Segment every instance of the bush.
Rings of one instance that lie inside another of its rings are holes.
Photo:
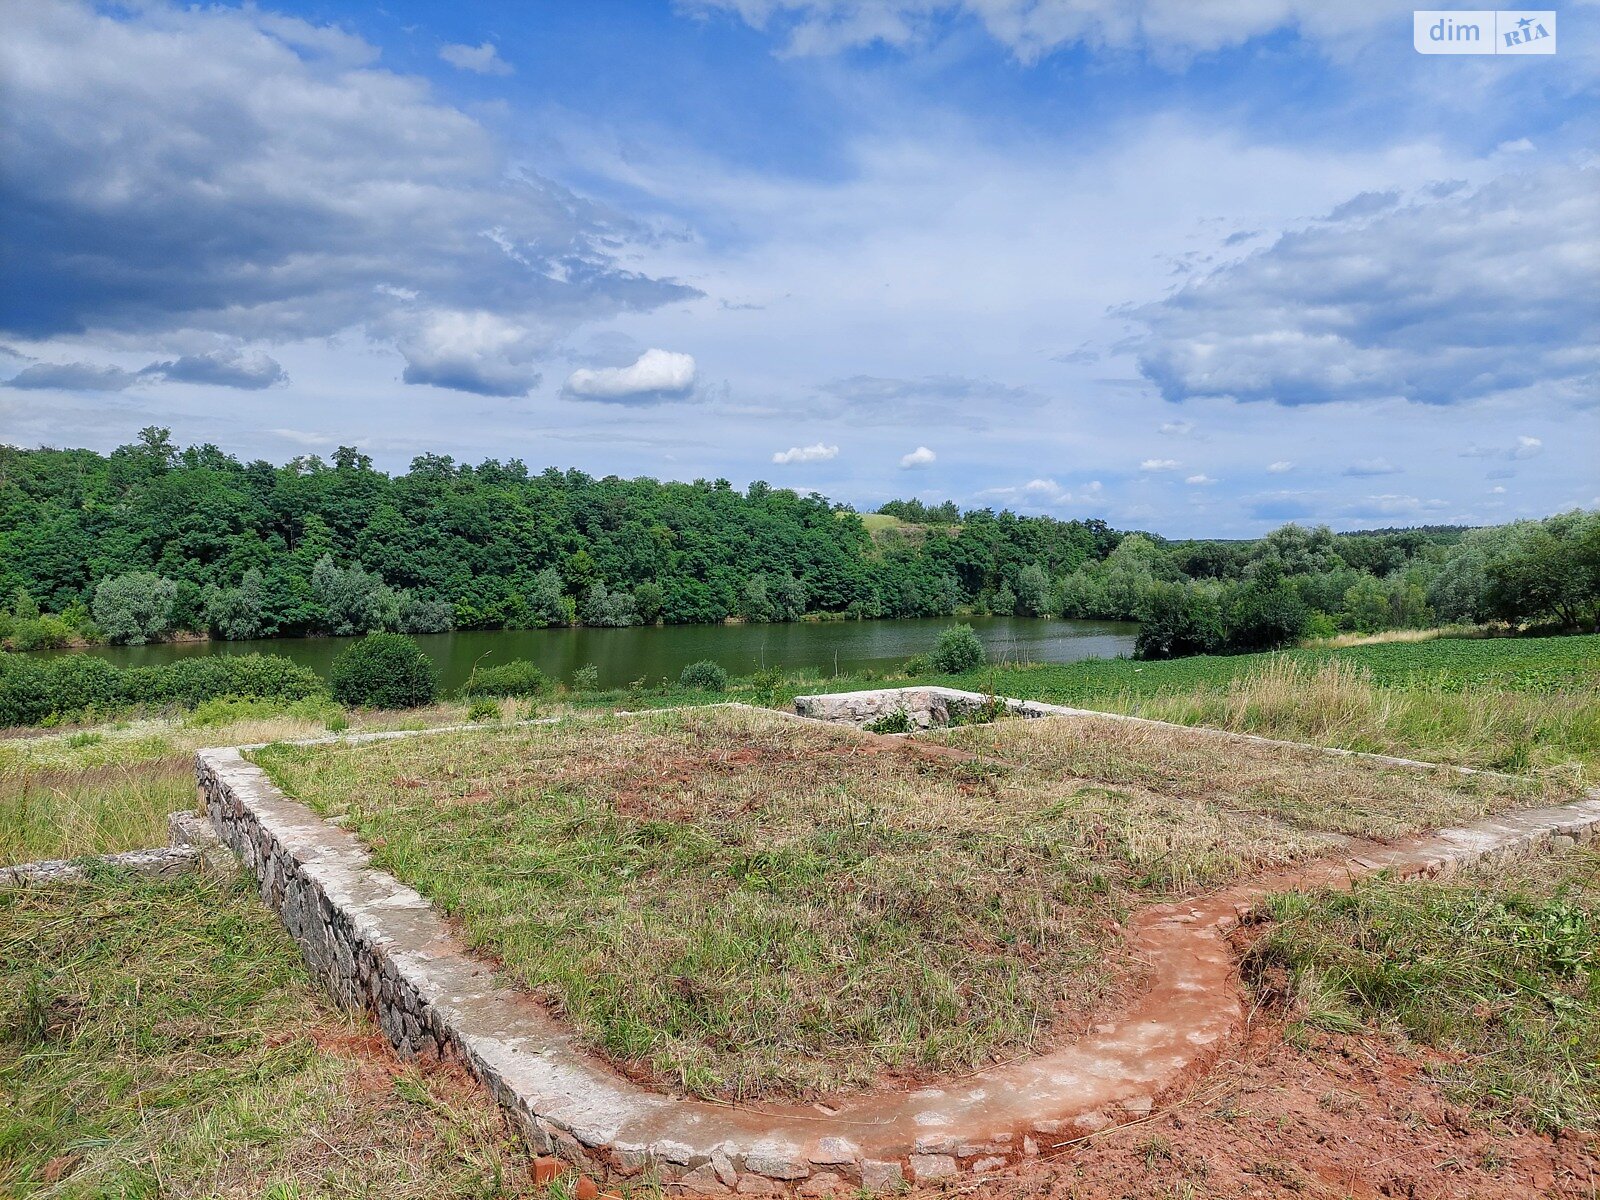
[[[574,672],[572,679],[572,688],[577,691],[593,691],[598,690],[599,669],[596,664],[590,663],[577,668]]]
[[[1164,659],[1211,653],[1222,647],[1224,639],[1221,612],[1215,596],[1194,585],[1155,582],[1149,593],[1147,614],[1137,637],[1134,657],[1141,659]]]
[[[485,696],[528,697],[540,694],[546,686],[546,677],[535,664],[528,660],[516,659],[500,665],[474,671],[463,689],[463,695],[468,697]]]
[[[149,572],[131,572],[101,580],[96,588],[93,600],[93,617],[111,642],[138,645],[159,637],[171,630],[178,589],[174,581]]]
[[[969,625],[957,625],[948,628],[941,633],[931,659],[932,665],[937,672],[948,674],[957,674],[974,668],[986,662],[986,654],[981,642]]]
[[[372,632],[337,655],[330,672],[330,687],[335,698],[345,705],[375,708],[411,708],[431,703],[436,696],[437,678],[433,663],[411,638],[396,633]]]
[[[225,697],[245,697],[288,704],[323,694],[324,688],[316,673],[284,657],[254,654],[202,656],[160,666],[120,669],[93,655],[69,655],[43,662],[0,655],[0,726],[37,725],[52,715],[95,709],[104,712],[131,705],[179,705],[190,708]]]
[[[1255,651],[1275,649],[1296,643],[1305,635],[1310,623],[1310,611],[1288,583],[1280,579],[1275,581],[1257,581],[1240,588],[1232,599],[1226,614],[1227,648],[1236,651]]]
[[[681,672],[679,681],[681,686],[702,691],[721,692],[726,690],[728,679],[727,671],[714,661],[702,660],[687,665]]]
[[[925,654],[917,654],[908,658],[902,666],[902,673],[909,677],[913,677],[928,673],[932,670],[930,657]]]
[[[502,714],[499,704],[493,699],[486,697],[480,697],[473,700],[468,706],[466,717],[469,722],[475,722],[497,721],[501,719]]]
[[[127,703],[179,704],[189,708],[223,696],[244,696],[268,700],[299,701],[325,690],[316,672],[280,655],[249,654],[245,655],[217,654],[191,657],[160,666],[132,668],[122,671],[122,700]]]
[[[62,648],[70,644],[74,630],[58,616],[47,614],[31,619],[14,619],[7,642],[13,651]]]

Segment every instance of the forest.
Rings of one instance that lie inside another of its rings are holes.
[[[1255,541],[1172,541],[1090,520],[1067,520],[896,500],[866,518],[847,506],[757,482],[741,492],[725,480],[679,483],[530,468],[517,459],[470,465],[429,453],[391,476],[352,446],[278,465],[240,461],[209,444],[178,449],[166,429],[148,428],[109,455],[81,449],[0,449],[0,639],[14,651],[102,640],[129,643],[197,635],[228,639],[446,629],[932,616],[991,612],[1142,621],[1140,654],[1148,657],[1263,649],[1312,635],[1486,621],[1591,629],[1600,618],[1600,514],[1576,512],[1534,522],[1472,530],[1450,527],[1341,534],[1289,524]]]

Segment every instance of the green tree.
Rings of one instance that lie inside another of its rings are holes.
[[[110,641],[120,644],[140,645],[163,636],[173,629],[172,616],[178,590],[175,582],[151,572],[129,572],[102,580],[96,588],[92,608],[95,620]]]

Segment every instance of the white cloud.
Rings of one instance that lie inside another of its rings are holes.
[[[1504,486],[1498,485],[1490,489],[1490,494],[1497,495],[1505,494],[1507,490]]]
[[[617,402],[636,402],[685,397],[692,391],[696,377],[696,364],[692,355],[653,348],[646,350],[631,366],[607,368],[581,368],[573,372],[566,381],[565,390],[570,395],[587,399]]]
[[[1269,464],[1266,469],[1269,473],[1276,474],[1282,474],[1291,471],[1295,465],[1292,461],[1284,460],[1278,460]]]
[[[1163,472],[1177,469],[1180,465],[1177,460],[1167,459],[1150,458],[1144,460],[1140,463],[1139,470],[1146,472]]]
[[[840,447],[819,442],[805,447],[792,447],[785,451],[772,453],[771,461],[776,464],[785,464],[808,463],[831,460],[838,456]]]
[[[487,395],[524,396],[541,378],[533,362],[547,347],[547,342],[515,322],[486,311],[440,311],[426,314],[400,337],[398,345],[408,362],[402,377],[407,384],[424,384]]]
[[[439,57],[451,65],[463,70],[486,75],[508,76],[514,73],[512,65],[500,58],[496,46],[487,41],[475,47],[462,44],[444,44],[439,51]]]
[[[900,468],[905,469],[920,468],[931,464],[936,461],[937,456],[935,452],[926,446],[918,446],[916,449],[902,456],[900,460]]]
[[[1181,60],[1281,30],[1291,30],[1308,39],[1342,42],[1382,27],[1394,17],[1394,6],[1381,0],[1349,0],[1335,5],[1316,0],[1262,0],[1239,4],[1198,4],[1191,0],[690,0],[693,9],[733,11],[757,29],[777,29],[786,35],[788,53],[798,55],[830,54],[875,43],[906,50],[936,40],[942,19],[955,14],[971,17],[1020,61],[1031,62],[1061,47],[1076,44],[1117,49],[1148,49],[1164,59]]]
[[[1216,484],[1217,480],[1203,473],[1188,476],[1185,480],[1185,484],[1197,486],[1204,486]]]
[[[1138,352],[1140,370],[1172,401],[1212,395],[1290,405],[1392,398],[1447,405],[1536,386],[1573,387],[1600,369],[1600,341],[1591,306],[1572,304],[1600,272],[1600,167],[1553,167],[1541,171],[1503,175],[1478,188],[1440,197],[1426,193],[1407,205],[1391,204],[1394,193],[1364,193],[1334,211],[1353,208],[1361,216],[1283,234],[1273,245],[1190,281],[1169,297],[1132,311],[1149,329]]]
[[[219,341],[283,344],[356,330],[400,347],[409,381],[513,394],[536,375],[527,363],[581,323],[698,294],[618,266],[647,235],[642,227],[541,177],[533,164],[512,170],[497,139],[475,118],[440,101],[426,78],[367,67],[377,49],[341,31],[249,8],[141,4],[104,12],[72,0],[7,5],[0,69],[7,86],[7,120],[0,127],[0,237],[12,299],[0,304],[0,330],[30,340],[81,336],[102,344],[167,347],[180,353]],[[442,326],[471,322],[481,309],[490,316],[492,360],[474,364],[459,357],[471,337]],[[226,364],[176,360],[172,371],[220,374]]]
[[[1163,422],[1159,427],[1159,432],[1165,435],[1174,436],[1183,436],[1192,432],[1195,427],[1194,422],[1187,420],[1173,420]]]

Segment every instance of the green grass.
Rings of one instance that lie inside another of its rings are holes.
[[[1465,821],[1491,812],[1572,798],[1572,791],[1553,780],[1539,781],[1392,766],[1373,760],[1329,756],[1319,750],[1220,740],[1212,733],[1093,718],[1055,720],[1007,720],[942,730],[918,737],[1020,765],[1047,778],[1075,778],[1110,787],[1141,789],[1174,800],[1199,800],[1230,812],[1259,815],[1293,827],[1388,839]]]
[[[336,1013],[314,987],[275,917],[249,892],[191,878],[157,884],[104,871],[88,885],[0,892],[0,1195],[23,1197],[490,1197],[520,1194],[526,1185],[526,1155],[504,1128],[492,1102],[458,1070],[401,1066],[371,1025]]]
[[[1244,971],[1266,1000],[1290,1000],[1294,1016],[1314,1026],[1339,1032],[1366,1027],[1441,1053],[1429,1056],[1429,1069],[1451,1096],[1487,1114],[1507,1117],[1544,1131],[1600,1129],[1600,853],[1589,851],[1480,872],[1450,881],[1402,883],[1382,876],[1361,882],[1352,891],[1281,895],[1266,902],[1266,915],[1276,922],[1247,955]]]
[[[1329,828],[1389,834],[1527,801],[1539,789],[1499,780],[1350,763],[1314,753],[1257,749],[1223,770],[1215,741],[1180,731],[1116,728],[1071,751],[1055,739],[1077,723],[1005,722],[958,731],[1005,762],[935,754],[920,744],[885,743],[844,728],[798,724],[755,711],[719,709],[661,713],[362,745],[270,746],[252,754],[284,789],[357,831],[382,865],[459,918],[469,939],[572,1021],[589,1043],[620,1062],[698,1094],[734,1097],[809,1094],[873,1084],[885,1074],[945,1074],[1032,1049],[1085,1017],[1129,964],[1118,959],[1113,923],[1142,902],[1201,890],[1339,848]]]

